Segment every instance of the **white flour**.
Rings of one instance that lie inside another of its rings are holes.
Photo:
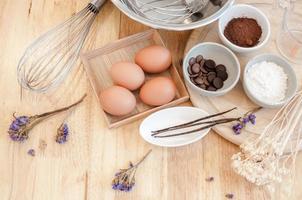
[[[272,62],[262,61],[264,62],[257,63],[253,65],[248,69],[245,77],[246,81],[246,85],[252,94],[257,98],[267,103],[276,103],[281,101],[285,98],[287,87],[287,80],[288,78],[282,67]]]

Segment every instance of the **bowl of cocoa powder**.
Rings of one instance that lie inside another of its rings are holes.
[[[222,42],[231,49],[236,52],[241,53],[247,53],[258,50],[267,44],[270,36],[270,24],[268,19],[265,14],[256,7],[244,4],[237,4],[232,7],[219,19],[218,26],[219,32],[219,36]]]

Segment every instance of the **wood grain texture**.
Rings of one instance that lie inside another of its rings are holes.
[[[235,199],[246,200],[254,200],[269,199],[264,190],[254,186],[233,172],[230,167],[230,156],[239,150],[236,146],[225,140],[213,132],[209,134],[202,140],[191,145],[179,148],[163,148],[150,145],[141,139],[138,132],[140,121],[135,122],[113,130],[108,129],[82,65],[79,63],[61,86],[56,90],[43,95],[22,90],[22,96],[16,77],[16,69],[17,63],[25,48],[33,39],[46,30],[78,11],[86,5],[87,0],[0,0],[0,42],[1,46],[0,63],[0,105],[1,112],[0,133],[0,192],[2,200],[101,200],[129,200],[185,200],[223,200],[226,193],[234,193]],[[120,13],[111,3],[107,2],[95,21],[84,49],[94,49],[120,38],[143,31],[149,28],[135,22]],[[10,141],[6,132],[15,111],[19,114],[34,114],[60,107],[75,101],[84,93],[88,93],[87,98],[73,113],[63,113],[37,126],[31,133],[29,140],[21,144]],[[151,148],[153,152],[142,165],[137,174],[137,184],[132,193],[123,193],[112,191],[110,184],[115,172],[120,168],[125,167],[129,160],[136,161]],[[182,57],[185,45],[190,32],[174,32],[159,30],[160,34],[168,47],[172,52],[175,65],[179,67],[179,61]],[[68,114],[67,120],[71,128],[71,136],[69,142],[63,145],[59,145],[54,142],[56,128]],[[294,199],[302,199],[302,194],[300,189],[302,173],[300,169],[297,175],[296,193]],[[44,150],[39,149],[40,140],[46,140],[47,146]],[[26,154],[30,148],[34,148],[37,156],[33,157]],[[302,158],[300,154],[297,163],[297,170],[302,168]],[[215,180],[209,183],[204,180],[209,176],[213,176]]]

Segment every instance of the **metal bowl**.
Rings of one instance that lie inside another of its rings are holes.
[[[145,25],[149,26],[156,29],[174,30],[177,31],[189,30],[201,27],[209,24],[213,22],[219,18],[233,5],[234,1],[235,0],[223,0],[221,6],[214,6],[209,3],[209,5],[202,10],[203,17],[198,20],[193,22],[189,22],[185,21],[182,23],[168,23],[156,20],[151,20],[151,19],[135,13],[134,11],[123,2],[123,0],[112,0],[113,4],[126,15],[130,18]]]

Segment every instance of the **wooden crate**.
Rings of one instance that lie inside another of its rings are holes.
[[[159,34],[156,30],[150,30],[133,35],[111,43],[101,48],[84,53],[81,56],[86,71],[96,96],[99,101],[99,95],[101,91],[113,85],[109,72],[110,67],[115,63],[122,61],[127,61],[134,62],[134,59],[136,52],[145,47],[156,44],[164,46],[163,42]],[[137,104],[135,110],[131,113],[125,116],[113,116],[105,112],[104,112],[109,128],[117,127],[136,120],[144,117],[154,112],[164,108],[175,106],[188,100],[189,100],[189,95],[176,69],[173,65],[167,70],[159,74],[146,74],[146,80],[158,76],[166,76],[171,78],[174,82],[177,89],[177,93],[175,99],[170,103],[157,107],[152,107],[145,104],[139,99],[139,90],[133,92],[137,100]]]

